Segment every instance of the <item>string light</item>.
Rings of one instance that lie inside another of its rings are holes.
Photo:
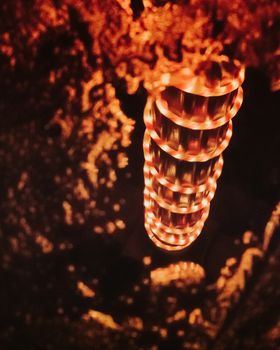
[[[143,144],[145,161],[144,168],[145,187],[144,194],[145,220],[145,227],[149,237],[159,248],[170,251],[182,250],[191,244],[199,235],[209,214],[210,202],[213,198],[217,187],[217,181],[222,172],[223,162],[222,153],[229,144],[232,134],[232,119],[238,111],[242,103],[243,97],[243,91],[241,87],[244,77],[244,69],[239,62],[229,60],[222,55],[217,72],[217,63],[213,64],[213,69],[211,77],[206,79],[202,72],[197,76],[190,77],[190,70],[183,70],[173,76],[167,74],[164,78],[165,87],[158,93],[148,98],[144,113],[144,120],[146,127]],[[232,70],[233,74],[230,80],[228,72]]]

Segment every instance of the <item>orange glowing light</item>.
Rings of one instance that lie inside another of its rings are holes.
[[[146,129],[143,144],[145,160],[144,170],[145,184],[144,196],[145,218],[145,228],[152,241],[159,247],[165,250],[181,250],[187,247],[199,236],[209,213],[210,203],[214,196],[223,165],[222,153],[228,145],[232,135],[232,119],[238,111],[242,103],[243,93],[241,86],[244,78],[244,69],[240,63],[236,61],[230,62],[226,57],[220,56],[219,63],[212,61],[212,68],[207,76],[202,70],[196,77],[190,69],[183,69],[172,75],[166,73],[163,80],[166,85],[154,95],[149,97],[144,112],[144,118]]]
[[[165,267],[161,267],[151,271],[151,282],[152,286],[157,287],[162,287],[170,285],[173,281],[177,286],[181,286],[200,285],[203,281],[205,277],[205,273],[203,268],[200,265],[193,262],[184,261],[180,261],[175,264],[171,264]]]

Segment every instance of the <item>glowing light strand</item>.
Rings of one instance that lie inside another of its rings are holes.
[[[181,82],[178,75],[164,77],[164,81],[169,85],[158,94],[148,98],[144,113],[144,120],[146,127],[143,144],[145,161],[144,168],[145,188],[144,192],[145,226],[148,236],[159,248],[170,251],[182,250],[191,244],[199,235],[209,214],[210,203],[214,196],[217,187],[216,183],[221,174],[223,165],[222,153],[229,144],[232,133],[232,119],[238,111],[242,103],[243,93],[241,86],[244,78],[244,68],[234,60],[233,65],[239,72],[229,80],[228,76],[224,79],[216,80],[216,85],[211,87],[206,86],[206,80],[199,77],[190,77],[190,72],[186,70],[181,70]]]

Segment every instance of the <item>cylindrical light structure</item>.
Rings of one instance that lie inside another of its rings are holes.
[[[242,103],[243,93],[241,86],[244,79],[244,68],[236,61],[231,62],[223,56],[219,62],[206,62],[207,69],[196,76],[186,69],[173,76],[169,76],[168,83],[161,93],[149,97],[144,112],[144,118],[146,129],[143,142],[145,161],[144,169],[145,185],[144,196],[145,218],[145,228],[152,241],[159,247],[166,250],[180,250],[185,248],[189,245],[198,237],[209,214],[210,203],[215,193],[217,180],[221,174],[223,163],[222,153],[228,145],[232,134],[232,119],[238,111]]]

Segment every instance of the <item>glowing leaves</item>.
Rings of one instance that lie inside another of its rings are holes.
[[[118,168],[125,168],[128,164],[128,159],[127,155],[123,152],[119,152],[121,153],[118,153],[117,158],[117,162]]]
[[[191,285],[200,284],[204,280],[205,274],[203,268],[199,265],[192,262],[187,262],[181,261],[175,264],[172,264],[166,267],[156,269],[151,271],[151,281],[153,286],[168,286],[173,280],[178,288]]]
[[[118,331],[119,331],[123,328],[120,325],[115,322],[111,315],[106,314],[99,311],[94,310],[90,309],[83,317],[84,320],[88,321],[93,320],[102,325],[103,327]]]
[[[89,287],[84,283],[82,281],[78,281],[77,283],[77,287],[78,289],[84,297],[89,298],[93,298],[95,296],[95,292]]]
[[[20,191],[24,188],[28,179],[28,173],[26,172],[22,172],[20,179],[17,186],[17,189]]]
[[[73,216],[72,207],[70,203],[66,201],[64,201],[62,205],[64,210],[65,217],[64,218],[66,224],[68,225],[72,225],[73,223]]]
[[[79,178],[77,182],[77,184],[74,190],[76,195],[78,199],[83,200],[88,200],[90,199],[90,195],[89,191],[86,187],[85,183],[84,183],[83,179]]]
[[[46,254],[51,253],[53,250],[53,243],[48,240],[47,238],[40,234],[37,234],[35,240],[35,241],[41,248],[43,253]]]
[[[93,187],[97,187],[101,184],[107,184],[107,187],[112,188],[113,184],[116,180],[116,175],[112,165],[114,161],[109,154],[112,151],[119,150],[119,144],[123,147],[128,147],[130,143],[130,136],[133,129],[134,121],[127,117],[121,110],[119,101],[115,98],[115,90],[110,84],[106,84],[99,92],[103,95],[103,99],[99,99],[93,103],[92,112],[92,123],[89,118],[84,124],[85,133],[92,136],[88,138],[94,141],[89,143],[89,151],[87,157],[87,161],[81,163],[81,167],[87,171],[88,177]],[[127,166],[127,158],[124,152],[117,152],[117,162],[120,168]],[[103,165],[107,168],[106,173],[107,173],[106,177],[99,177],[99,170]],[[101,131],[97,132],[94,138],[93,134],[95,128],[95,123]],[[89,94],[89,89],[87,89],[87,94]]]

